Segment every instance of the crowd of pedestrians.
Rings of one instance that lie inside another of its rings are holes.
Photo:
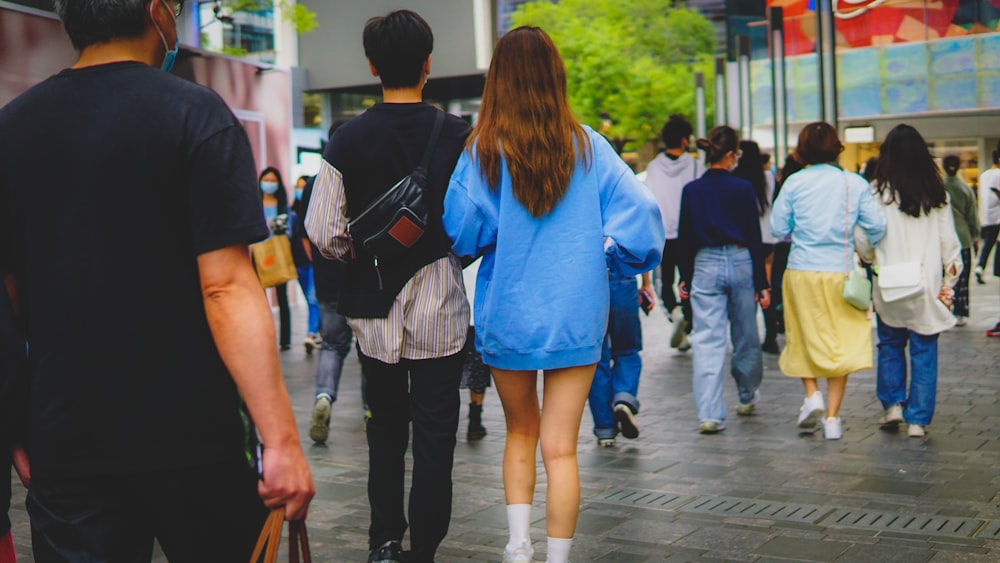
[[[692,126],[681,115],[668,117],[660,135],[664,146],[640,180],[600,134],[576,121],[569,106],[564,62],[548,34],[536,27],[516,28],[496,43],[475,127],[422,101],[435,37],[421,16],[405,9],[370,19],[362,32],[365,56],[382,86],[382,101],[350,121],[334,123],[317,176],[297,178],[292,204],[278,168],[257,172],[243,127],[215,93],[165,73],[176,55],[179,1],[156,0],[120,10],[87,10],[79,2],[55,2],[80,60],[0,110],[0,129],[23,132],[0,138],[0,200],[0,446],[0,467],[13,464],[25,487],[37,561],[150,560],[155,538],[169,559],[180,561],[246,561],[270,509],[282,509],[287,520],[304,520],[315,491],[280,370],[279,352],[292,347],[287,284],[263,292],[248,247],[259,241],[285,236],[308,309],[306,351],[319,350],[309,437],[325,445],[345,359],[355,341],[368,443],[369,563],[430,563],[449,529],[461,386],[470,390],[468,440],[483,438],[483,397],[493,380],[506,423],[503,479],[509,538],[500,558],[508,563],[533,561],[535,549],[530,533],[539,448],[548,484],[545,501],[546,552],[549,563],[568,562],[581,502],[577,447],[584,407],[589,403],[599,447],[640,435],[641,314],[655,308],[653,273],[657,266],[663,310],[674,325],[671,347],[693,354],[692,381],[699,433],[725,431],[724,373],[728,349],[741,417],[762,409],[762,353],[778,353],[781,372],[804,383],[797,428],[836,440],[844,435],[840,412],[850,374],[876,366],[881,427],[919,438],[930,430],[936,397],[938,335],[969,317],[968,278],[979,236],[978,283],[1000,228],[1000,151],[980,180],[980,200],[958,176],[961,161],[949,155],[940,170],[919,132],[905,124],[894,127],[861,177],[837,166],[842,147],[834,127],[822,121],[806,125],[778,178],[757,144],[725,125],[692,142]],[[418,184],[428,220],[390,233],[406,250],[383,255],[353,235],[354,219],[381,204],[388,189],[408,181]],[[13,561],[6,477],[0,490],[0,563]],[[46,131],[58,128],[72,147],[61,167],[45,166]],[[408,449],[414,458],[408,501],[404,482]],[[876,323],[878,362],[873,362],[872,320]],[[276,336],[269,299],[280,307]],[[758,332],[758,307],[764,312],[764,341]]]

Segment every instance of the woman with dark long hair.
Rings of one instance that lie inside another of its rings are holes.
[[[858,175],[844,171],[837,164],[842,145],[833,126],[823,122],[815,122],[804,127],[799,136],[795,157],[806,167],[787,179],[774,202],[771,220],[772,234],[778,238],[792,237],[787,269],[783,277],[782,291],[786,344],[778,360],[782,373],[802,380],[806,396],[796,421],[800,430],[813,431],[822,419],[825,439],[841,439],[842,423],[839,414],[849,373],[872,368],[871,329],[867,313],[850,305],[844,298],[845,274],[854,270],[855,244],[851,234],[857,226],[863,229],[871,242],[877,245],[884,233],[885,220],[867,182]],[[829,401],[825,404],[816,379],[827,379]]]
[[[903,124],[892,128],[881,147],[874,189],[886,217],[885,236],[875,249],[863,233],[857,234],[858,251],[862,258],[874,264],[873,302],[877,316],[878,348],[877,393],[885,412],[880,422],[884,428],[895,430],[905,419],[910,437],[923,437],[932,419],[936,400],[937,366],[937,342],[939,333],[955,325],[956,321],[949,309],[953,296],[952,288],[962,271],[961,250],[948,197],[940,172],[923,138],[913,127]],[[907,375],[906,346],[909,345],[910,370]]]
[[[288,219],[289,209],[287,192],[280,173],[275,167],[266,167],[259,176],[259,188],[262,199],[264,216],[273,235],[288,236]],[[290,312],[288,301],[287,284],[280,284],[273,287],[279,308],[279,340],[280,350],[285,351],[290,350],[291,326]]]
[[[772,267],[775,244],[779,241],[770,233],[770,217],[775,188],[775,179],[769,170],[765,172],[765,161],[758,144],[750,140],[741,140],[739,144],[741,155],[739,162],[733,172],[734,176],[749,181],[753,188],[757,203],[765,268],[768,284],[773,289],[775,283],[772,273]],[[777,312],[774,306],[763,309],[766,330],[764,342],[760,345],[762,351],[774,354],[778,353],[778,346],[776,341],[777,333],[774,329],[777,324],[776,318]],[[772,291],[772,301],[774,296]]]
[[[747,415],[754,411],[762,375],[762,361],[759,335],[756,322],[756,302],[766,309],[770,302],[760,230],[757,198],[752,184],[730,172],[740,159],[739,140],[736,131],[727,126],[718,126],[696,144],[705,152],[708,169],[702,177],[685,185],[682,196],[678,240],[679,254],[678,267],[681,273],[682,297],[690,297],[693,315],[693,331],[690,337],[693,355],[693,387],[701,434],[713,434],[725,429],[726,408],[723,396],[723,374],[727,345],[727,327],[733,343],[731,373],[737,385],[739,397],[738,414]],[[755,166],[762,180],[763,172],[758,150]]]
[[[507,429],[503,474],[510,536],[503,558],[505,562],[531,561],[533,550],[528,532],[536,477],[535,454],[539,441],[547,477],[546,507],[549,562],[567,562],[579,512],[580,490],[576,448],[583,411],[608,325],[610,291],[608,269],[619,275],[635,275],[653,269],[659,262],[665,234],[655,200],[603,137],[575,120],[567,102],[565,66],[552,40],[539,27],[521,27],[506,34],[497,42],[485,85],[478,122],[457,165],[445,199],[444,225],[459,257],[482,256],[475,292],[476,347],[492,372],[505,414]],[[536,391],[537,369],[544,371],[543,412]]]

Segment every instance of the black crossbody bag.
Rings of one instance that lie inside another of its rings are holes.
[[[437,143],[444,117],[443,111],[437,111],[432,131],[421,162],[417,168],[379,196],[356,217],[349,220],[347,230],[353,245],[367,251],[375,257],[376,268],[380,258],[389,258],[400,255],[417,243],[427,230],[429,215],[425,197],[428,169]]]

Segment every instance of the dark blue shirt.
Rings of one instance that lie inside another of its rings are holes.
[[[707,247],[718,247],[730,245],[740,245],[749,249],[753,263],[755,290],[759,292],[769,287],[765,273],[763,248],[761,240],[758,205],[752,186],[749,182],[721,169],[708,169],[700,179],[688,183],[683,190],[681,202],[678,238],[679,253],[678,270],[686,286],[690,289],[695,257],[700,249]]]

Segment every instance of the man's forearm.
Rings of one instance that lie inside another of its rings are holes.
[[[283,381],[276,349],[273,322],[264,294],[252,270],[250,270],[251,278],[205,292],[205,308],[210,327],[221,357],[239,389],[266,446],[275,447],[285,444],[298,444],[298,436],[288,394]]]

